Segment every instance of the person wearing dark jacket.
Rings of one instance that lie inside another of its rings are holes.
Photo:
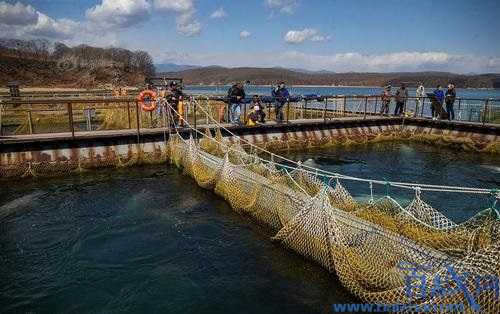
[[[454,108],[454,104],[456,97],[456,93],[454,84],[449,84],[445,96],[446,109],[448,116],[448,120],[450,121],[455,119]]]
[[[183,116],[184,111],[181,105],[184,95],[181,88],[177,82],[172,81],[169,85],[165,93],[165,98],[171,107],[176,111],[170,110],[173,118],[171,122],[174,126],[178,126],[183,124],[183,119],[182,114]]]
[[[404,106],[406,101],[408,97],[408,91],[406,88],[405,84],[401,84],[401,86],[397,91],[395,95],[396,105],[394,113],[394,115],[398,116],[402,114],[403,112]]]
[[[276,103],[276,120],[278,123],[282,123],[284,119],[283,108],[290,96],[288,91],[285,86],[285,82],[280,82],[272,91],[272,95],[275,99]]]
[[[252,120],[254,126],[257,122],[264,123],[265,123],[265,119],[266,115],[264,111],[263,105],[258,95],[254,95],[252,99],[251,107],[251,111],[252,110],[249,115],[249,119]]]
[[[229,116],[229,120],[231,123],[238,124],[240,123],[241,107],[241,103],[245,97],[245,92],[242,83],[237,83],[232,86],[228,91],[228,95],[230,107]]]
[[[436,109],[435,106],[431,104],[431,108],[432,116],[433,120],[435,120],[439,117],[440,117],[442,111],[442,107],[445,96],[443,91],[441,85],[438,85],[436,89],[433,93],[436,99],[436,103],[437,107]]]

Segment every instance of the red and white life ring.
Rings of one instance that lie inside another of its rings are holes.
[[[157,101],[157,96],[155,92],[151,90],[144,90],[137,96],[138,104],[141,106],[142,110],[147,112],[154,111],[156,108],[157,104],[156,99]]]

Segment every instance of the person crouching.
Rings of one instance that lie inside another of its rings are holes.
[[[252,99],[252,105],[253,109],[256,113],[258,117],[258,122],[263,123],[265,123],[265,119],[266,115],[264,111],[264,108],[259,96],[258,95],[254,95]]]
[[[259,96],[255,95],[252,97],[251,110],[248,116],[247,125],[250,126],[256,125],[258,123],[265,123],[265,119],[266,115],[263,109],[263,106]]]

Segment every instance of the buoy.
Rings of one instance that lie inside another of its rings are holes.
[[[154,111],[156,108],[156,99],[157,97],[155,92],[151,90],[144,90],[138,95],[137,99],[143,111],[150,112],[150,111]]]

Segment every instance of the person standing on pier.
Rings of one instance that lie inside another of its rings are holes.
[[[281,81],[272,91],[272,95],[275,99],[276,103],[276,122],[278,123],[282,123],[284,119],[283,108],[285,104],[288,100],[290,95],[288,91],[285,86],[285,82]]]
[[[228,91],[228,95],[230,107],[229,117],[230,123],[236,124],[240,124],[241,104],[245,97],[245,93],[244,88],[242,83],[237,83],[232,86]]]
[[[436,99],[436,106],[433,104],[431,104],[431,108],[432,118],[434,120],[436,120],[441,117],[443,103],[445,96],[441,85],[438,85],[436,89],[433,93]]]
[[[423,98],[425,94],[425,89],[421,81],[419,84],[419,85],[416,90],[416,98],[415,111],[415,115],[413,116],[417,117],[418,115],[419,110],[422,108],[424,98]]]
[[[176,81],[171,81],[168,88],[165,92],[165,97],[168,103],[171,107],[170,110],[173,121],[171,121],[172,126],[176,127],[179,126],[183,126],[184,122],[183,113],[184,115],[184,110],[182,102],[184,95],[180,86]]]
[[[404,106],[408,97],[408,92],[404,83],[402,83],[400,87],[397,91],[395,95],[396,101],[396,105],[394,113],[395,116],[400,116],[403,112]]]
[[[380,114],[385,115],[387,115],[389,111],[389,107],[391,99],[391,86],[389,85],[385,87],[384,90],[381,95],[381,107]]]
[[[448,120],[450,121],[455,119],[454,107],[454,103],[456,98],[456,93],[454,84],[450,83],[446,92],[445,97],[446,109],[448,116]]]

